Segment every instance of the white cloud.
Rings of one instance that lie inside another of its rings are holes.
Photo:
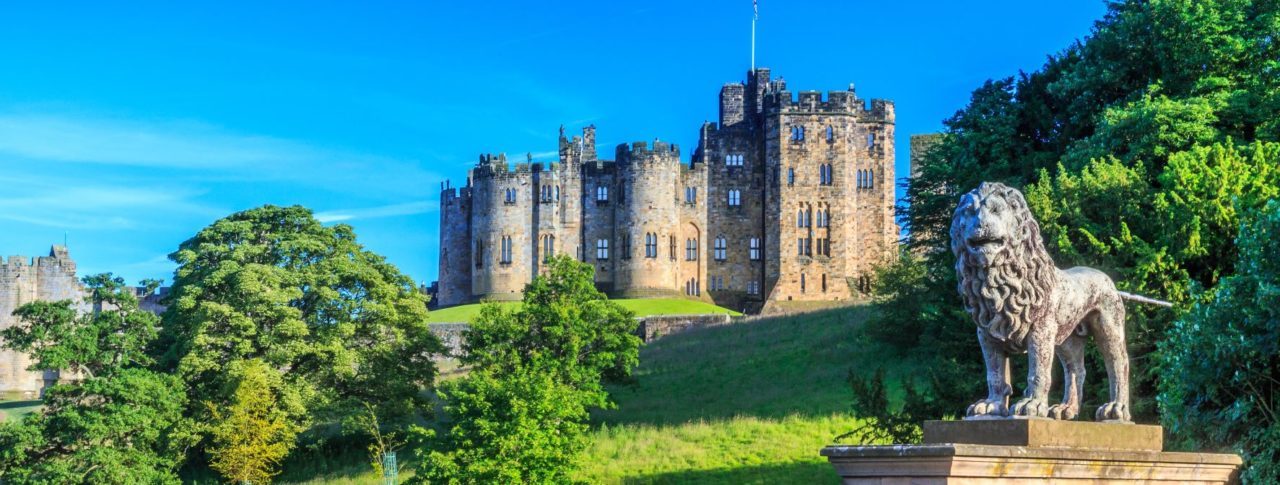
[[[413,202],[366,208],[339,210],[320,212],[315,214],[316,219],[324,223],[344,221],[356,219],[364,219],[413,215],[430,212],[437,209],[438,203],[434,201],[417,201]]]

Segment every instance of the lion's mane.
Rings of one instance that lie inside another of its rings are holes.
[[[1022,194],[1017,190],[998,183],[983,183],[976,189],[967,194],[953,216],[951,232],[951,246],[957,260],[958,289],[967,311],[982,330],[995,339],[1003,342],[1009,351],[1025,351],[1026,337],[1033,325],[1041,324],[1049,309],[1051,292],[1057,283],[1057,270],[1044,245],[1038,224],[1030,212]],[[1001,197],[1015,213],[1016,227],[1009,231],[1004,244],[1011,245],[1002,258],[989,267],[980,265],[969,253],[963,230],[962,217],[978,217],[976,210],[971,214],[965,211],[966,204],[973,204],[976,209],[989,197]]]

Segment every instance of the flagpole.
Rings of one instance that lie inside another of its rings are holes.
[[[751,69],[753,73],[755,69],[755,54],[756,32],[756,26],[758,15],[758,10],[753,1],[753,17],[752,21],[751,44]]]

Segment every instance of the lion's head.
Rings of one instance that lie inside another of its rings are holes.
[[[1041,320],[1048,311],[1050,292],[1056,283],[1056,268],[1044,247],[1038,224],[1030,212],[1025,199],[1019,191],[999,183],[982,183],[978,188],[964,194],[954,214],[951,229],[951,247],[957,259],[958,290],[970,315],[987,334],[1006,343],[1013,350],[1024,350],[1025,338],[1033,323]]]

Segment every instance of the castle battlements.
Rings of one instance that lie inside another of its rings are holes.
[[[482,155],[464,187],[442,186],[438,304],[446,306],[489,299],[513,301],[553,255],[566,254],[594,266],[596,287],[618,297],[680,296],[711,301],[733,309],[754,310],[775,301],[848,299],[865,290],[874,265],[895,257],[898,229],[894,221],[894,186],[893,103],[884,99],[863,100],[852,90],[789,92],[783,79],[771,79],[768,68],[749,71],[746,80],[720,86],[718,121],[699,124],[699,140],[689,163],[682,163],[679,145],[658,140],[616,144],[612,161],[597,157],[595,125],[570,137],[561,126],[557,163],[508,164],[506,154]]]

